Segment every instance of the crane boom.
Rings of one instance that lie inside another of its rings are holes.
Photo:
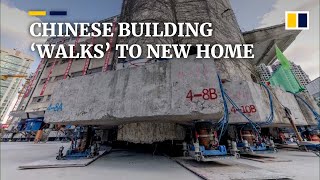
[[[1,80],[7,81],[6,80],[9,78],[26,78],[27,76],[28,75],[17,74],[15,75],[0,75],[1,77],[0,76]]]

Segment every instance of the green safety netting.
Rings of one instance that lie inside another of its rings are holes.
[[[292,72],[290,68],[290,64],[291,64],[283,54],[280,49],[276,46],[275,45],[277,58],[280,61],[281,65],[273,74],[269,80],[271,86],[281,87],[283,90],[294,93],[297,93],[302,91],[305,90],[303,86],[299,83],[295,76]]]

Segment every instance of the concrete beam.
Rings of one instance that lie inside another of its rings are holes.
[[[268,97],[267,91],[260,85],[253,82],[245,81],[234,81],[223,84],[227,93],[233,100],[242,111],[248,117],[255,122],[260,123],[265,122],[267,118],[270,114],[270,101]],[[307,121],[301,111],[298,103],[293,95],[289,93],[285,92],[280,89],[270,89],[272,94],[273,103],[274,107],[274,119],[271,125],[267,126],[290,126],[290,123],[286,117],[285,119],[285,113],[283,107],[284,106],[288,107],[292,112],[295,118],[296,125],[307,125]],[[229,124],[249,123],[239,112],[237,112],[231,108],[234,107],[228,102],[229,110]]]
[[[193,56],[188,59],[182,59],[159,62],[142,66],[103,73],[98,73],[86,76],[78,77],[63,81],[55,88],[51,101],[45,116],[45,122],[52,123],[75,124],[119,125],[120,124],[143,121],[160,122],[166,121],[173,122],[184,122],[196,119],[206,119],[219,120],[223,114],[223,107],[220,97],[220,89],[218,83],[214,60],[212,59],[197,59]],[[192,94],[192,100],[186,96],[191,97]]]
[[[281,109],[283,105],[284,106],[290,109],[290,110],[292,114],[295,119],[294,120],[295,124],[300,126],[304,125],[308,125],[308,122],[307,122],[305,117],[302,112],[300,107],[295,97],[290,93],[288,93],[279,88],[276,88],[273,90],[276,97],[275,100],[275,102],[280,104],[281,102]],[[277,118],[282,118],[284,117],[284,115],[281,117],[281,116]]]
[[[296,99],[303,114],[305,118],[308,123],[308,125],[315,126],[319,125],[318,124],[317,120],[316,120],[314,115],[310,109],[303,103],[301,99],[297,98]],[[301,98],[305,100],[313,109],[314,110],[319,114],[320,110],[312,96],[307,92],[302,92],[298,94]]]

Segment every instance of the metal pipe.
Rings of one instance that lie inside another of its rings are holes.
[[[286,106],[285,109],[286,117],[288,118],[291,125],[292,126],[298,140],[298,141],[302,142],[303,140],[293,120],[294,118],[294,117],[291,112],[290,109],[289,110]]]

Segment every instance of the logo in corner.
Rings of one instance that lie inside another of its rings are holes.
[[[285,20],[285,29],[288,30],[309,30],[309,11],[286,11],[285,14],[286,15]]]

